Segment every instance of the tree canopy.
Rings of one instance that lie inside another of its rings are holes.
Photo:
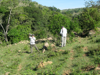
[[[91,1],[86,3],[86,8],[69,9],[65,10],[61,10],[53,6],[54,7],[51,7],[43,6],[34,1],[33,3],[32,0],[3,0],[1,1],[0,2],[0,41],[1,39],[3,43],[5,40],[5,38],[9,40],[7,41],[13,43],[19,42],[19,41],[28,39],[28,33],[34,33],[36,36],[36,38],[43,38],[47,37],[48,33],[50,33],[54,35],[56,38],[56,35],[59,35],[60,30],[62,26],[66,27],[69,35],[73,32],[80,33],[86,33],[88,36],[88,32],[93,29],[96,29],[97,25],[99,28],[100,18],[100,1],[94,2],[91,3]]]

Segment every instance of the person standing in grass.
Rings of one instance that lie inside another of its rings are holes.
[[[35,47],[35,49],[39,51],[35,43],[36,37],[35,39],[34,34],[29,34],[30,42],[31,53],[33,53],[33,47]]]
[[[66,40],[67,34],[67,30],[63,25],[62,28],[60,32],[61,36],[62,35],[61,39],[62,41],[61,47],[62,47],[66,46]]]

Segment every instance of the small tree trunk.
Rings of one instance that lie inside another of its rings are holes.
[[[4,33],[4,37],[6,42],[8,42],[7,33]]]
[[[0,25],[2,28],[4,32],[4,37],[6,42],[8,42],[8,40],[7,35],[10,24],[9,25],[10,21],[11,13],[12,9],[11,8],[8,20],[8,23],[5,30],[2,24],[0,24]]]
[[[4,34],[4,38],[6,42],[8,42],[7,35],[7,33],[6,33],[4,28],[2,24],[0,24],[0,25],[2,28],[4,33],[2,34]]]
[[[6,27],[6,35],[7,35],[10,24],[9,25],[10,22],[11,17],[10,19],[11,16],[11,13],[12,9],[11,8],[8,20],[8,23]]]

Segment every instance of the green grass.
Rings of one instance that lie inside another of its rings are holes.
[[[66,74],[73,75],[99,75],[100,73],[100,71],[99,70],[95,70],[98,65],[99,63],[100,65],[100,53],[99,55],[100,49],[99,45],[100,43],[100,34],[92,36],[86,38],[76,37],[75,37],[71,43],[70,40],[67,40],[67,42],[66,47],[60,47],[56,46],[56,49],[57,51],[53,51],[51,47],[43,53],[42,52],[43,44],[45,44],[41,42],[36,44],[39,49],[40,49],[40,54],[34,47],[34,51],[31,55],[30,50],[29,42],[25,41],[22,42],[24,43],[19,43],[6,46],[0,46],[0,75],[5,75],[3,74],[9,73],[9,75],[68,75]],[[52,61],[52,64],[49,64],[41,68],[37,68],[40,62],[46,62],[48,61]],[[49,42],[50,44],[54,42]],[[64,50],[62,51],[58,51],[59,50]]]

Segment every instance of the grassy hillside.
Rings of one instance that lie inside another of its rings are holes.
[[[91,36],[84,38],[79,37],[75,37],[71,42],[68,37],[67,42],[67,43],[66,47],[62,47],[64,48],[58,46],[52,47],[50,46],[43,54],[43,49],[42,49],[45,42],[46,41],[38,42],[37,45],[40,51],[40,53],[34,49],[34,53],[32,54],[31,55],[30,50],[29,41],[22,41],[18,43],[6,46],[5,47],[1,46],[0,49],[0,75],[34,75],[69,75],[99,75],[100,73],[100,39],[100,35],[99,30],[97,33]],[[54,43],[54,41],[49,41],[49,45],[50,44]]]

